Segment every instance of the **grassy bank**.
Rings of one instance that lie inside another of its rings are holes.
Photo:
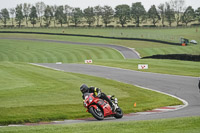
[[[71,119],[87,117],[92,117],[89,113],[85,112],[82,102],[81,94],[79,90],[79,86],[84,82],[90,86],[96,86],[102,88],[102,91],[108,94],[113,94],[119,98],[119,104],[125,113],[135,112],[142,111],[164,106],[181,104],[181,102],[174,98],[148,90],[144,90],[140,88],[130,85],[114,81],[96,77],[78,74],[62,72],[43,68],[30,65],[31,64],[22,63],[0,62],[0,119],[0,124],[20,123],[29,122],[47,121],[54,120]],[[133,106],[134,102],[137,102],[137,107]]]
[[[174,42],[178,42],[180,41],[180,37],[184,37],[191,40],[197,40],[199,43],[200,41],[199,37],[200,35],[199,27],[194,27],[192,28],[26,28],[18,29],[20,28],[12,29],[0,29],[0,31],[22,31],[39,32],[58,33],[69,34],[73,34],[92,35],[96,35],[114,37],[119,37],[138,38],[153,39],[167,41]]]
[[[85,133],[85,132],[89,133],[93,133],[94,131],[97,133],[107,132],[122,133],[120,132],[127,133],[178,133],[199,133],[200,129],[200,117],[189,117],[187,118],[180,118],[161,120],[157,120],[141,121],[137,122],[133,121],[123,122],[107,122],[101,123],[103,122],[97,122],[81,124],[60,125],[47,125],[26,127],[5,127],[1,128],[0,132],[5,133],[28,133],[26,132],[32,133],[36,133],[34,132],[41,133],[58,133],[62,132],[75,133],[73,132],[80,133]]]
[[[200,63],[198,62],[187,61],[171,60],[153,59],[140,59],[136,60],[130,59],[128,60],[95,60],[93,64],[97,65],[101,65],[106,66],[115,67],[127,69],[139,71],[148,72],[160,73],[167,74],[179,75],[190,76],[199,77],[200,75]],[[138,70],[138,64],[148,64],[148,69],[142,70]]]
[[[43,62],[47,63],[63,62],[67,63],[78,62],[84,62],[84,60],[89,59],[123,59],[123,57],[120,53],[113,49],[101,47],[85,46],[56,43],[42,42],[31,41],[9,40],[0,39],[0,48],[1,46],[0,53],[0,61],[4,61],[23,62]]]
[[[9,37],[14,38],[26,38],[45,39],[53,40],[66,41],[79,42],[90,43],[109,44],[119,45],[131,48],[134,48],[140,53],[141,57],[149,56],[153,55],[162,54],[186,54],[199,55],[200,53],[200,45],[190,45],[186,47],[178,46],[171,45],[158,43],[141,41],[120,40],[110,39],[91,38],[87,37],[79,37],[65,36],[47,35],[39,35],[15,34],[2,34],[1,32],[0,37],[4,37],[9,38]],[[16,41],[14,40],[10,40],[9,43],[13,42],[14,45]]]

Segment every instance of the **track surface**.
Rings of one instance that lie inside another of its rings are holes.
[[[116,120],[111,118],[107,119],[109,121],[118,121],[141,120],[146,120],[166,118],[182,117],[191,116],[200,116],[200,94],[198,90],[198,78],[194,77],[184,76],[180,76],[164,74],[160,74],[145,72],[141,72],[130,70],[116,68],[100,66],[84,64],[57,64],[39,63],[35,65],[40,65],[46,67],[67,72],[71,72],[85,74],[100,77],[111,79],[130,84],[140,86],[167,93],[178,97],[187,101],[189,105],[186,107],[179,110],[166,112],[164,113],[159,113],[144,115],[135,115],[125,116],[121,119]],[[83,122],[94,121],[96,120],[68,120],[61,122],[61,124],[65,123],[78,123]]]
[[[44,39],[36,39],[20,38],[10,38],[0,37],[0,39],[13,40],[22,40],[35,41],[44,42],[48,42],[53,43],[51,42],[58,43],[68,44],[81,45],[97,46],[103,47],[107,47],[115,49],[121,53],[125,59],[139,59],[140,57],[137,53],[137,52],[132,49],[130,49],[126,47],[116,45],[106,44],[90,43],[73,42],[67,41],[50,40]]]

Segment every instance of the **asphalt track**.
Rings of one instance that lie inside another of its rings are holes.
[[[125,47],[116,45],[108,44],[92,43],[84,43],[78,42],[62,41],[55,40],[39,39],[23,38],[15,38],[7,37],[9,38],[4,37],[0,37],[0,39],[11,40],[21,40],[32,41],[47,42],[54,43],[52,42],[57,43],[69,44],[78,45],[83,45],[94,46],[105,47],[112,48],[120,52],[125,59],[139,59],[140,57],[138,53],[133,49],[132,49]]]
[[[84,74],[110,79],[130,84],[144,87],[169,94],[178,97],[187,101],[188,105],[185,107],[181,109],[173,111],[170,111],[162,113],[154,113],[143,115],[131,115],[125,116],[121,119],[117,119],[109,118],[105,120],[109,121],[119,121],[142,120],[146,120],[159,119],[168,118],[183,117],[196,116],[200,116],[200,95],[198,87],[198,77],[180,76],[164,74],[160,74],[147,72],[141,72],[130,70],[117,68],[100,66],[84,64],[62,64],[38,63],[34,65],[37,65],[67,72],[79,73]],[[78,123],[96,121],[92,119],[92,120],[88,119],[90,120],[68,120],[58,123],[61,124]]]

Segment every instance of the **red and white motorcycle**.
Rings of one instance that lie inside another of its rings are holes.
[[[118,119],[123,117],[123,113],[119,106],[118,107],[118,102],[117,98],[114,98],[114,96],[108,96],[108,98],[110,98],[113,103],[114,107],[115,105],[116,110],[113,112],[109,104],[106,100],[100,99],[99,97],[95,97],[93,93],[85,93],[84,96],[85,98],[84,103],[84,107],[87,108],[87,112],[91,113],[97,120],[102,120],[106,117],[114,117]]]

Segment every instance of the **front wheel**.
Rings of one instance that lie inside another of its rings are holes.
[[[113,116],[117,119],[124,117],[123,116],[123,110],[122,112],[121,108],[117,108],[115,112],[117,113]]]
[[[90,113],[98,120],[103,120],[104,119],[104,115],[102,111],[98,106],[96,110],[94,107],[90,107],[89,110]]]

